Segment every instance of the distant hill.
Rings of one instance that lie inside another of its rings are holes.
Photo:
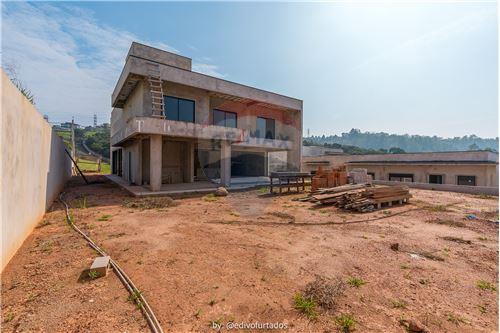
[[[362,148],[364,154],[364,150],[373,151],[397,151],[398,148],[408,152],[456,151],[479,150],[485,150],[498,151],[498,147],[499,141],[498,137],[494,138],[481,138],[474,135],[450,138],[445,138],[434,136],[408,135],[389,134],[382,132],[376,133],[366,132],[362,132],[358,129],[351,129],[351,131],[340,135],[322,136],[310,136],[303,139],[308,144],[322,145],[326,144],[333,147],[344,146],[353,146]]]

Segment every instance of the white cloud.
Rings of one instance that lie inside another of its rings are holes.
[[[2,3],[2,64],[14,64],[19,77],[34,94],[36,105],[40,112],[49,115],[49,120],[54,122],[67,121],[74,115],[76,123],[91,124],[93,113],[97,113],[100,122],[108,122],[111,110],[110,96],[124,63],[125,57],[132,41],[138,41],[162,49],[177,53],[176,49],[162,42],[144,40],[127,31],[121,31],[96,21],[92,12],[70,4],[57,6],[47,3]],[[216,76],[223,76],[215,65],[194,61],[193,70]]]

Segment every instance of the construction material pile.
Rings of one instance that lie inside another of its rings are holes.
[[[344,185],[348,183],[347,174],[345,167],[346,166],[342,166],[338,168],[332,168],[332,170],[323,170],[321,166],[319,166],[317,171],[312,179],[311,185],[313,192],[321,188],[328,188],[340,186]]]
[[[308,201],[323,205],[334,205],[337,207],[348,210],[353,210],[361,212],[367,212],[379,209],[384,205],[392,206],[393,202],[400,204],[406,203],[412,197],[407,186],[374,187],[369,184],[355,184],[353,185],[347,185],[331,188],[319,189],[313,192],[307,197],[303,198],[302,201]]]

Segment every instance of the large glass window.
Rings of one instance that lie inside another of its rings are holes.
[[[431,174],[430,176],[429,174],[429,183],[434,184],[442,184],[443,182],[443,176],[441,175],[435,175]]]
[[[219,126],[229,127],[236,128],[237,126],[237,117],[236,113],[218,110],[214,109],[213,112],[213,124]]]
[[[166,118],[170,120],[174,120],[188,122],[195,122],[195,102],[191,100],[184,99],[170,96],[166,96],[164,97],[166,112]]]
[[[257,118],[256,131],[256,137],[261,138],[271,139],[275,139],[275,120],[273,119],[259,117]]]

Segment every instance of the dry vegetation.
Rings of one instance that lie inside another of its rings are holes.
[[[75,182],[66,190],[74,221],[110,254],[132,278],[155,311],[166,332],[210,331],[212,323],[224,324],[229,321],[286,322],[290,332],[400,332],[423,329],[433,332],[492,332],[498,330],[498,223],[498,205],[492,198],[452,193],[412,190],[414,198],[410,204],[365,214],[345,212],[333,207],[315,207],[310,203],[291,200],[300,196],[270,196],[259,190],[233,193],[226,197],[205,196],[179,199],[163,198],[133,199],[109,183],[85,186]],[[61,205],[55,204],[2,273],[2,331],[88,332],[93,331],[148,332],[148,327],[139,310],[113,273],[103,278],[89,276],[88,268],[96,254],[66,225]]]

